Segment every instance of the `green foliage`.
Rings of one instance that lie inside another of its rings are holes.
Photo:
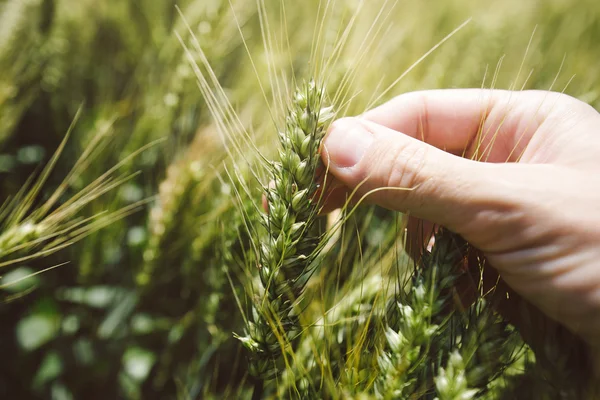
[[[554,88],[600,107],[600,78],[595,69],[600,52],[600,6],[593,0],[532,2],[508,0],[490,11],[488,3],[459,0],[420,2],[359,1],[147,0],[0,0],[0,212],[0,398],[250,399],[267,398],[395,399],[548,398],[584,398],[590,370],[585,347],[564,329],[519,310],[529,324],[513,326],[497,312],[497,295],[480,283],[479,268],[469,256],[469,245],[441,227],[432,248],[412,262],[403,249],[404,216],[355,202],[326,217],[318,215],[321,185],[330,184],[317,152],[332,116],[354,115],[403,91],[447,87]],[[429,55],[428,51],[469,17],[473,20]],[[469,280],[470,298],[458,290]],[[269,213],[259,204],[264,193]]]

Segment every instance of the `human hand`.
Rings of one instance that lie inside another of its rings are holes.
[[[445,227],[459,234],[481,251],[507,284],[530,303],[580,336],[593,347],[600,348],[600,114],[590,106],[569,96],[551,92],[535,91],[514,92],[494,90],[461,89],[418,92],[405,94],[357,118],[345,118],[334,122],[324,141],[322,158],[329,171],[342,186],[330,194],[327,207],[338,206],[346,194],[355,189],[357,198],[377,188],[406,188],[411,190],[378,190],[368,196],[369,201]]]

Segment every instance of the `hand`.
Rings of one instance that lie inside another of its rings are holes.
[[[406,188],[412,190],[382,190],[368,195],[369,201],[445,227],[459,234],[481,251],[507,284],[544,313],[579,335],[592,346],[600,348],[600,114],[587,104],[563,94],[539,91],[512,92],[508,91],[467,89],[417,92],[405,94],[356,118],[345,118],[334,122],[324,141],[322,157],[330,172],[347,192],[356,189],[357,198],[376,188]],[[338,189],[327,206],[338,205],[343,197]]]

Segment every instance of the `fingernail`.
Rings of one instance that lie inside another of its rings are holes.
[[[343,118],[333,123],[327,136],[324,141],[324,146],[326,150],[329,162],[339,168],[347,168],[356,165],[363,157],[367,149],[374,140],[373,135],[365,129],[363,125],[354,118]]]

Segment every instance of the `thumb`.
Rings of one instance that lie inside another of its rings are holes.
[[[384,207],[402,212],[443,225],[458,233],[466,229],[466,221],[475,222],[473,217],[479,211],[487,211],[491,207],[505,209],[512,201],[509,188],[502,184],[504,174],[500,164],[481,163],[453,155],[419,140],[370,121],[358,118],[343,118],[333,123],[323,143],[322,157],[330,173],[361,197],[368,194],[368,200]]]

